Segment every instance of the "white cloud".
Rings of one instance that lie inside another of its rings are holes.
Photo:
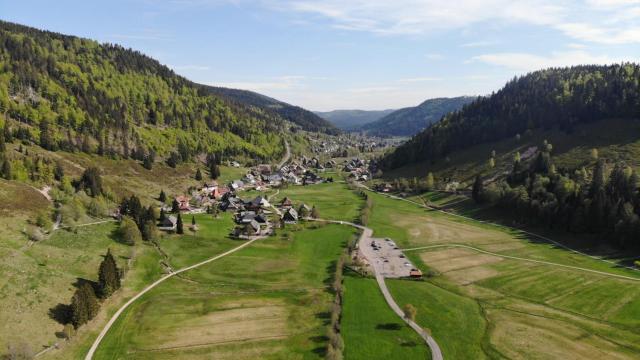
[[[473,57],[470,61],[478,61],[492,65],[504,67],[512,70],[526,72],[551,67],[559,67],[586,64],[608,64],[633,60],[622,58],[617,59],[604,55],[594,55],[584,51],[569,51],[565,52],[555,52],[548,56],[544,56],[525,53],[500,53],[486,54]]]
[[[557,28],[570,37],[584,41],[606,44],[621,44],[640,43],[640,26],[634,26],[625,28],[619,27],[608,27],[610,28],[596,26],[586,23],[568,23],[557,25]]]
[[[632,6],[640,4],[640,0],[589,0],[585,2],[576,0],[379,0],[263,0],[263,2],[274,8],[290,12],[315,15],[329,20],[334,28],[353,31],[363,31],[387,35],[410,35],[431,34],[438,31],[463,30],[478,24],[513,24],[542,26],[556,30],[571,38],[590,42],[606,44],[627,44],[640,42],[640,27],[638,23],[639,8]],[[487,45],[485,41],[461,45],[467,47]]]
[[[441,81],[442,79],[443,78],[433,77],[418,77],[414,78],[411,78],[401,79],[397,81],[403,83],[422,82],[426,82]]]

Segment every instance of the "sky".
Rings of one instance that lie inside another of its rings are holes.
[[[153,57],[189,79],[199,83],[252,90],[311,110],[356,109],[372,110],[413,106],[429,98],[468,95],[485,95],[498,90],[513,77],[546,67],[638,61],[640,57],[640,0],[530,0],[252,0],[162,0],[58,1],[0,0],[0,19],[58,32],[131,47]]]

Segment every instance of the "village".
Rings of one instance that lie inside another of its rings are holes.
[[[161,214],[171,214],[161,216],[158,229],[169,232],[176,232],[180,214],[192,214],[207,213],[217,216],[218,212],[233,212],[236,226],[230,233],[232,237],[243,239],[268,236],[274,233],[276,228],[281,228],[288,224],[296,224],[300,220],[310,216],[314,217],[315,208],[311,205],[302,203],[295,207],[292,199],[286,197],[276,204],[272,204],[266,193],[271,190],[278,190],[290,186],[310,186],[323,183],[330,183],[334,181],[333,177],[328,175],[341,171],[348,173],[349,178],[358,181],[366,181],[371,178],[371,168],[376,169],[370,161],[358,158],[347,159],[340,165],[333,159],[322,162],[316,157],[303,156],[275,170],[268,164],[260,164],[250,168],[242,178],[223,183],[213,180],[207,182],[199,187],[189,189],[188,194],[175,196],[170,206],[166,204],[161,208]],[[231,161],[228,166],[241,167],[237,161]],[[192,224],[192,230],[197,230],[196,224]],[[249,195],[242,198],[242,194]]]

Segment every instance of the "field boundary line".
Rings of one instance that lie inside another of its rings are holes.
[[[129,300],[116,311],[116,312],[110,319],[93,343],[84,359],[87,360],[91,360],[99,345],[110,329],[119,317],[129,306],[146,293],[168,279],[174,276],[212,262],[240,250],[245,247],[262,238],[263,237],[257,237],[225,252],[200,262],[195,264],[172,272],[162,277],[146,287]]]
[[[540,264],[560,267],[592,273],[627,280],[640,282],[640,278],[636,278],[607,272],[590,269],[569,265],[562,264],[541,260],[530,259],[495,253],[470,246],[462,244],[437,244],[439,245],[434,245],[419,247],[404,249],[400,249],[404,252],[409,251],[425,250],[428,249],[446,247],[463,248],[472,250],[489,255],[513,260],[517,260],[530,262]]]
[[[571,252],[588,257],[595,260],[602,261],[621,268],[636,271],[640,271],[637,267],[622,265],[613,261],[596,256],[588,254],[572,248],[559,242],[542,235],[538,234],[519,228],[517,228],[506,225],[483,220],[476,219],[444,210],[428,205],[424,203],[422,204],[415,201],[388,194],[380,193],[359,182],[359,186],[371,192],[396,200],[404,201],[418,206],[423,208],[433,210],[448,215],[479,223],[491,225],[497,227],[518,231],[537,238],[544,240]]]

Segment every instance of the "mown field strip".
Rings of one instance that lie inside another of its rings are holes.
[[[614,265],[626,269],[636,271],[640,271],[638,267],[620,265],[619,263],[596,256],[591,255],[574,249],[554,240],[539,234],[533,233],[523,229],[515,228],[505,225],[495,223],[488,221],[480,220],[457,214],[428,205],[424,203],[422,204],[415,201],[388,194],[379,193],[363,184],[359,184],[359,186],[371,192],[385,196],[392,199],[404,201],[426,209],[437,211],[441,213],[471,221],[507,229],[515,230],[540,239],[553,243],[553,244],[571,252]]]
[[[470,246],[461,244],[442,244],[438,245],[433,245],[406,249],[402,249],[404,252],[446,247],[463,248],[486,254],[503,258],[508,259],[523,261],[566,268],[576,270],[593,273],[605,276],[640,282],[640,278],[637,278],[589,269],[556,263],[540,260],[530,259],[506,255],[491,252]]]
[[[177,270],[166,275],[156,281],[148,286],[133,297],[122,306],[118,310],[111,318],[100,333],[92,345],[85,358],[85,360],[91,360],[97,349],[100,343],[114,323],[119,317],[129,306],[146,293],[161,283],[174,276],[212,262],[244,248],[262,238],[255,238],[223,253],[193,265]]]

